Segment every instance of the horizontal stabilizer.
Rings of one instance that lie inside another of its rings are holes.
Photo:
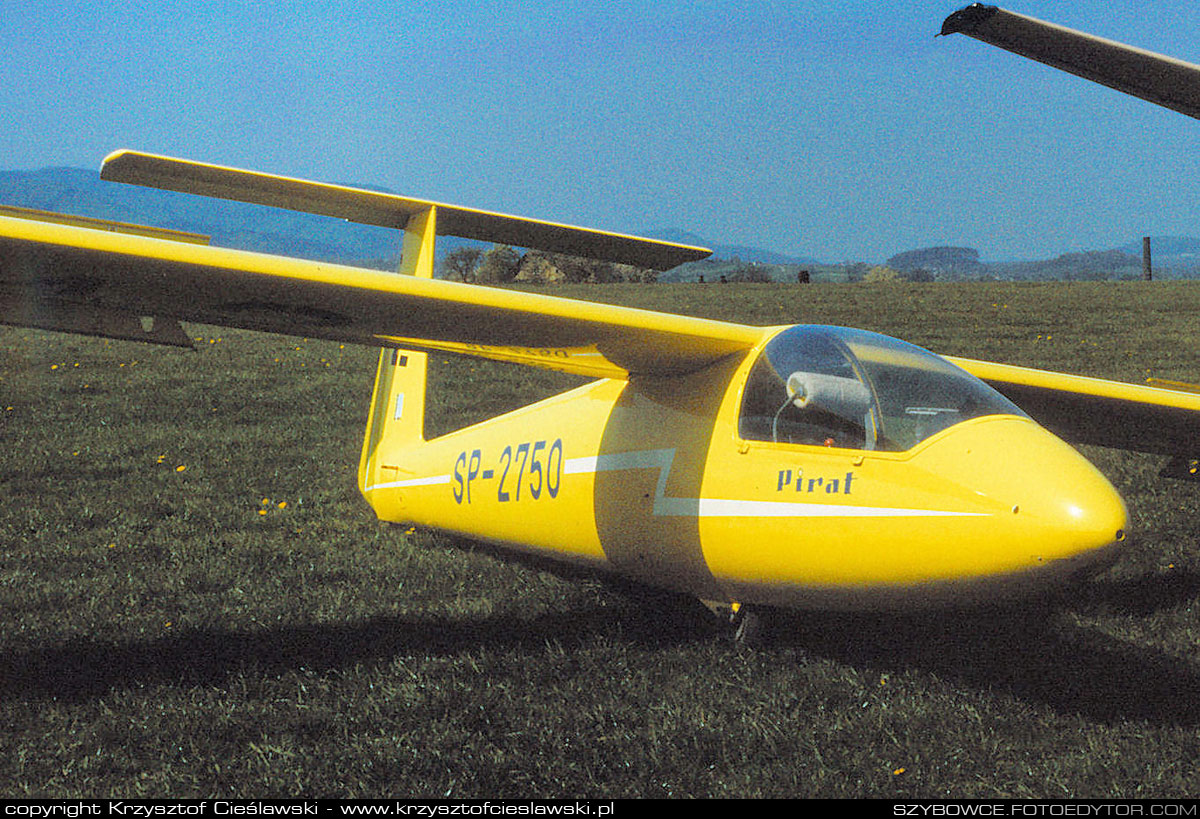
[[[712,253],[708,249],[432,202],[369,190],[304,180],[124,150],[108,155],[100,172],[103,179],[282,208],[335,217],[366,224],[403,229],[410,218],[435,206],[437,210],[437,233],[471,239],[603,260],[661,270],[704,258]]]

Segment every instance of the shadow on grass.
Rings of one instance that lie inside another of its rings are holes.
[[[551,643],[568,651],[581,647],[600,634],[616,634],[624,642],[656,648],[710,637],[716,627],[698,602],[663,596],[665,604],[678,607],[664,614],[662,609],[632,603],[552,612],[528,619],[506,616],[473,619],[384,617],[342,624],[295,625],[257,631],[184,630],[147,641],[117,642],[82,637],[43,648],[0,654],[0,702],[46,700],[83,701],[117,690],[159,685],[219,685],[241,671],[273,676],[305,669],[319,672],[350,668],[358,664],[385,663],[398,656],[452,656],[477,650],[539,652]]]
[[[1182,572],[1166,578],[1154,577],[1099,582],[1069,595],[1016,608],[892,616],[876,615],[786,614],[774,626],[774,639],[810,654],[877,671],[896,671],[916,668],[969,687],[1005,692],[1022,701],[1043,704],[1062,714],[1075,714],[1101,722],[1132,720],[1167,725],[1200,725],[1200,665],[1158,649],[1129,642],[1094,629],[1065,622],[1064,610],[1143,616],[1200,598],[1200,575]]]
[[[1069,602],[1074,609],[1089,612],[1103,612],[1136,616],[1146,616],[1165,609],[1200,600],[1200,574],[1185,570],[1173,570],[1168,572],[1123,579],[1098,579],[1080,588]]]
[[[821,613],[787,613],[776,621],[766,652],[786,647],[877,673],[917,669],[972,688],[1006,693],[1019,700],[1102,722],[1132,720],[1167,725],[1200,725],[1200,666],[1186,659],[1065,622],[1063,607],[1085,613],[1095,608],[1111,614],[1144,615],[1200,598],[1200,575],[1179,572],[1163,584],[1160,577],[1098,582],[1070,598],[1021,608],[915,615],[848,615]],[[502,616],[475,619],[384,617],[343,624],[294,625],[258,631],[190,630],[136,643],[80,638],[57,645],[1,655],[0,701],[82,701],[117,690],[157,685],[219,685],[240,672],[276,675],[303,669],[322,672],[409,655],[447,657],[478,650],[540,652],[549,642],[569,651],[586,647],[597,635],[614,635],[621,641],[652,649],[711,639],[721,628],[692,600],[628,586],[635,597],[615,605],[584,606],[525,619]]]

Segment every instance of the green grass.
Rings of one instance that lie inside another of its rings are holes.
[[[148,796],[757,797],[1200,797],[1200,548],[1195,540],[1200,488],[1157,478],[1158,459],[1089,449],[1129,502],[1136,539],[1116,568],[1051,605],[941,617],[797,615],[765,648],[740,648],[696,604],[560,576],[445,536],[378,524],[355,491],[354,476],[376,352],[197,326],[198,353],[0,327],[0,607],[0,797]],[[1165,283],[602,287],[546,288],[553,292],[756,323],[823,322],[879,329],[943,352],[1136,380],[1148,376],[1200,381],[1200,287]],[[443,431],[578,382],[542,371],[438,357],[430,426]]]

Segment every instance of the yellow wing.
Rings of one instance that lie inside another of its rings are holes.
[[[761,328],[425,278],[432,269],[434,235],[448,233],[650,265],[673,264],[707,254],[703,249],[363,191],[119,151],[106,161],[104,175],[109,178],[156,178],[174,188],[216,193],[249,201],[288,205],[404,229],[404,271],[422,275],[412,276],[219,248],[139,234],[133,226],[104,223],[84,227],[29,218],[0,218],[0,322],[176,344],[188,343],[176,321],[183,320],[356,343],[460,352],[600,377],[627,377],[629,373],[670,374],[691,371],[753,346],[763,336]]]
[[[952,14],[943,23],[941,34],[961,33],[997,47],[1055,67],[1190,116],[1200,118],[1200,66],[1140,49],[992,6],[975,3]]]
[[[969,359],[946,357],[950,361],[992,385],[1042,424],[1066,440],[1136,451],[1192,458],[1200,456],[1200,395],[1190,385],[1174,384],[1176,389],[1126,383]]]

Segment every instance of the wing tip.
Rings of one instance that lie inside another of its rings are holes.
[[[112,180],[114,172],[122,163],[126,157],[138,155],[138,152],[128,148],[118,148],[105,156],[101,162],[100,169],[100,173],[101,179],[108,180]]]
[[[939,36],[946,36],[956,33],[970,34],[1001,10],[996,6],[979,3],[974,3],[950,14],[943,22]]]

